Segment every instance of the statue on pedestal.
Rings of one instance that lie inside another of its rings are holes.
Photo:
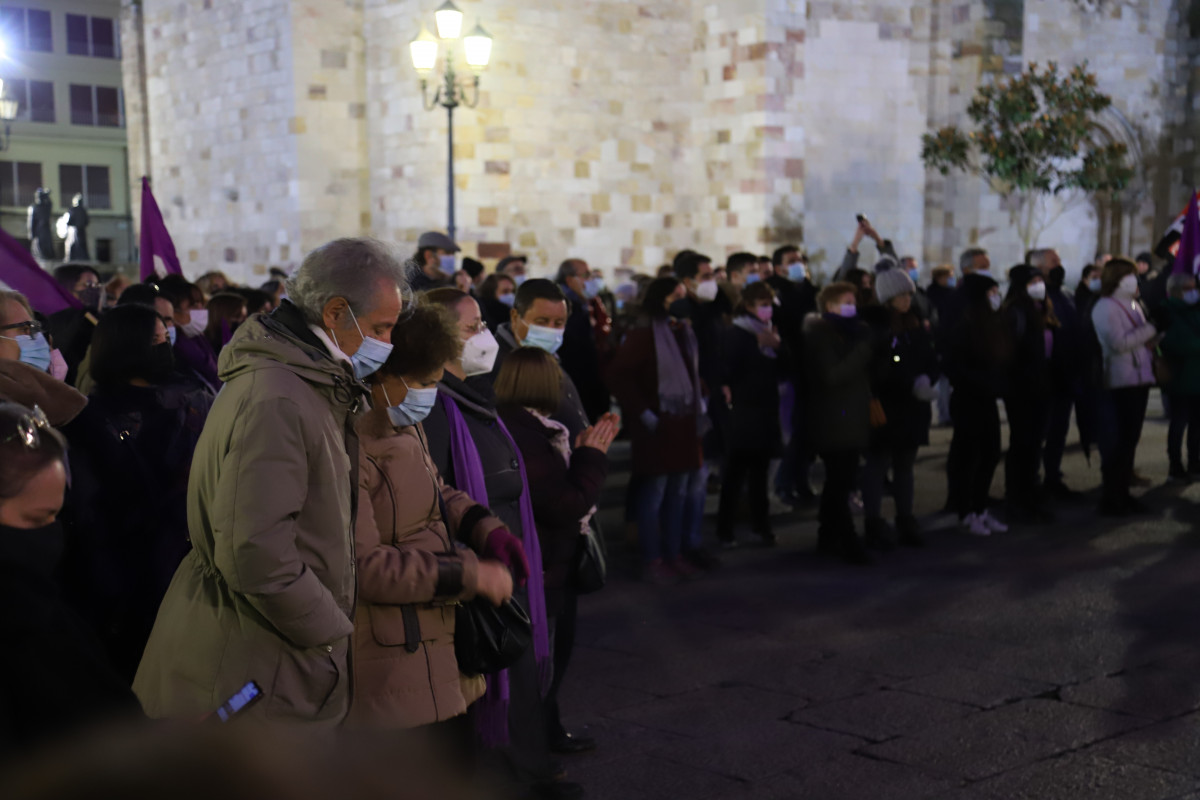
[[[49,190],[42,188],[36,190],[34,202],[28,207],[27,222],[27,234],[31,244],[31,251],[35,258],[45,261],[55,260],[56,256],[52,224],[53,209]]]

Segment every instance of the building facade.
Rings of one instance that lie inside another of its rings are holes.
[[[1197,182],[1200,93],[1200,0],[640,0],[456,0],[470,29],[478,18],[496,40],[475,109],[458,108],[454,121],[458,237],[466,253],[490,261],[514,251],[530,255],[534,271],[548,274],[566,257],[583,257],[596,267],[653,269],[687,246],[720,258],[736,250],[767,252],[784,241],[803,244],[819,272],[835,268],[861,211],[901,250],[932,266],[976,245],[988,248],[999,266],[1019,262],[1023,248],[1010,209],[978,179],[926,172],[919,158],[922,133],[963,119],[975,88],[1034,63],[1088,61],[1115,105],[1098,122],[1096,135],[1126,142],[1137,178],[1126,192],[1111,198],[1066,197],[1039,210],[1040,246],[1057,246],[1072,273],[1099,253],[1148,250]],[[435,0],[124,0],[122,14],[131,175],[150,174],[187,272],[221,269],[249,280],[335,236],[369,234],[413,248],[421,230],[446,228],[446,114],[441,108],[428,111],[406,47],[424,25],[432,29]]]
[[[134,232],[130,216],[128,151],[125,128],[119,0],[26,0],[18,4],[0,3],[0,42],[5,50],[0,67],[6,95],[20,102],[7,149],[0,154],[0,221],[5,231],[26,242],[27,210],[38,187],[50,190],[56,217],[64,213],[77,193],[89,210],[88,247],[92,262],[119,265],[133,260]],[[61,259],[64,240],[55,236]]]

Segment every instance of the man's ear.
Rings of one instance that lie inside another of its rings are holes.
[[[348,303],[344,297],[333,297],[325,304],[322,315],[322,323],[324,328],[328,330],[333,330],[338,329],[344,326],[345,320],[350,315],[350,308]]]

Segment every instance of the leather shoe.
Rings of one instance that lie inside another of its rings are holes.
[[[551,741],[550,746],[551,752],[562,755],[576,754],[594,750],[597,742],[591,737],[577,736],[570,733],[565,733]]]

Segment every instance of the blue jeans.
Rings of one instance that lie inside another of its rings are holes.
[[[693,549],[700,546],[706,490],[707,471],[703,467],[694,471],[639,477],[640,489],[638,493],[638,526],[644,558],[648,563],[660,559],[671,561],[678,559],[683,548]]]

